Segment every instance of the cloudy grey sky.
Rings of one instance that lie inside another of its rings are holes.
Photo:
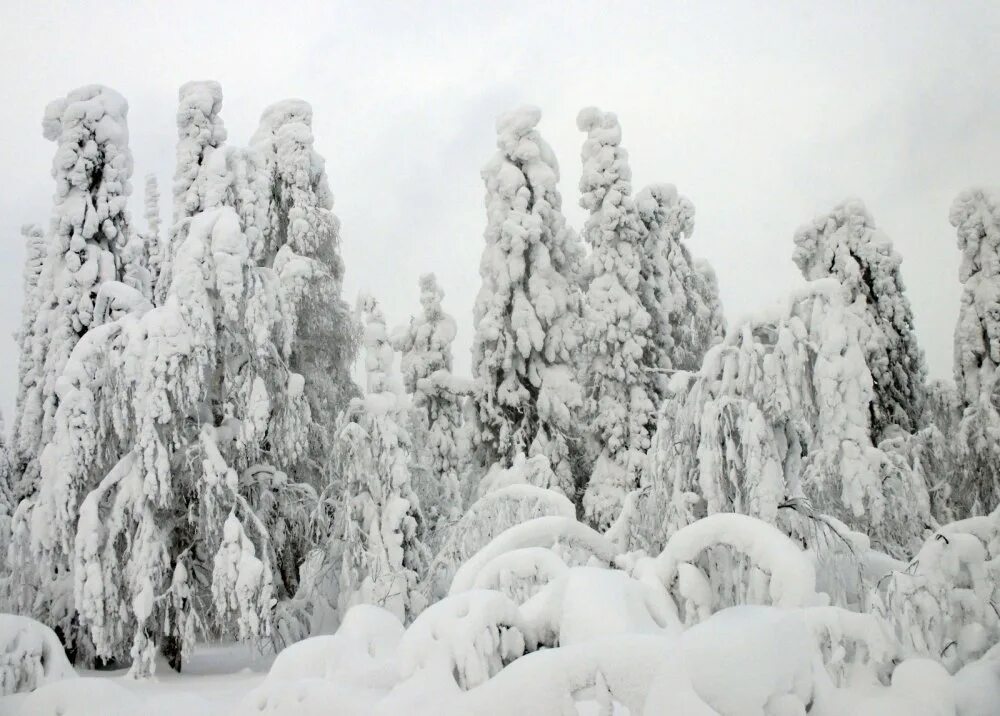
[[[637,188],[654,181],[674,182],[698,207],[692,250],[714,263],[729,320],[774,301],[801,281],[790,259],[794,228],[848,196],[861,196],[904,258],[903,272],[933,376],[951,374],[951,333],[958,306],[957,251],[947,216],[952,198],[967,185],[1000,183],[1000,4],[993,2],[789,2],[783,3],[469,2],[65,2],[0,0],[0,287],[0,409],[12,411],[17,357],[12,335],[19,320],[22,249],[19,226],[30,221],[47,225],[53,184],[49,172],[54,146],[42,138],[40,122],[45,103],[84,83],[108,84],[127,97],[138,193],[145,173],[156,173],[166,200],[173,174],[176,88],[189,79],[217,79],[225,91],[223,114],[231,142],[246,143],[267,103],[298,96],[314,105],[317,148],[325,156],[342,226],[349,300],[363,287],[383,299],[390,322],[400,322],[418,306],[417,276],[435,270],[447,292],[445,307],[458,317],[457,364],[466,371],[485,215],[479,170],[494,150],[494,116],[524,102],[543,108],[541,130],[560,157],[565,212],[578,228],[584,217],[577,205],[582,135],[574,127],[577,110],[591,104],[619,113]],[[133,218],[141,222],[141,203],[134,201]]]

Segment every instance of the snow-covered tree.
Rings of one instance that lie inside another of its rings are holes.
[[[833,278],[813,281],[777,314],[750,319],[731,330],[722,344],[710,350],[698,373],[678,373],[671,382],[670,393],[661,410],[648,474],[644,476],[642,490],[633,495],[619,531],[631,534],[623,542],[655,552],[673,530],[705,514],[736,511],[778,524],[780,508],[797,508],[808,515],[828,513],[866,532],[880,549],[900,555],[919,542],[930,519],[929,495],[922,476],[896,454],[872,446],[868,407],[874,395],[871,374],[865,361],[866,323],[846,301],[839,284]]]
[[[872,431],[876,443],[880,441],[888,426],[894,424],[906,432],[915,432],[921,426],[926,376],[924,355],[917,342],[910,305],[905,295],[900,272],[901,257],[894,250],[888,237],[876,227],[874,220],[860,200],[848,200],[799,229],[795,235],[794,261],[808,280],[833,276],[844,286],[849,302],[854,302],[865,317],[870,332],[866,339],[866,359],[874,381],[875,396],[870,405]]]
[[[961,466],[958,483],[953,490],[954,500],[976,515],[991,511],[1000,503],[1000,351],[1000,199],[984,190],[977,189],[962,193],[951,206],[950,219],[957,232],[959,249],[962,253],[960,280],[963,286],[959,316],[954,335],[955,381],[964,414],[956,432]]]
[[[666,396],[670,370],[695,370],[700,366],[705,353],[710,347],[721,340],[724,332],[724,320],[711,266],[704,262],[696,263],[682,240],[690,238],[694,228],[694,205],[685,197],[678,195],[676,188],[669,184],[656,184],[644,188],[636,197],[635,204],[646,230],[642,250],[642,268],[641,299],[651,318],[650,333],[645,364],[648,368],[650,390],[658,402]]]
[[[412,396],[411,436],[420,438],[415,451],[422,461],[428,477],[425,490],[417,490],[425,514],[437,534],[460,519],[463,513],[463,502],[459,479],[460,457],[458,443],[462,414],[452,369],[452,344],[457,332],[457,322],[441,308],[444,294],[433,273],[421,275],[419,282],[422,313],[410,319],[409,324],[394,331],[392,339],[393,348],[401,353],[401,369],[405,387]]]
[[[283,312],[272,269],[254,266],[236,208],[226,206],[205,210],[191,219],[172,265],[173,282],[162,307],[138,306],[108,326],[110,349],[97,342],[75,356],[81,364],[70,396],[87,393],[98,378],[115,387],[112,396],[102,395],[93,411],[121,416],[88,436],[98,444],[72,462],[65,445],[87,445],[88,434],[67,416],[64,437],[56,441],[44,464],[52,466],[52,476],[43,468],[45,493],[32,518],[40,556],[65,551],[65,539],[72,539],[75,606],[99,656],[121,657],[131,642],[132,672],[148,674],[158,647],[176,668],[199,631],[257,641],[270,638],[273,599],[287,597],[295,590],[295,569],[309,545],[309,516],[317,495],[311,487],[290,481],[281,467],[299,461],[305,449],[308,414],[301,375],[289,372],[279,349]],[[92,354],[110,351],[110,368],[90,372]],[[54,513],[61,529],[45,530]],[[236,165],[246,157],[233,151],[228,158]]]
[[[191,81],[181,86],[178,93],[176,165],[173,187],[173,207],[170,231],[163,241],[163,253],[158,268],[154,297],[158,305],[164,301],[172,279],[172,260],[182,241],[186,225],[185,221],[205,208],[205,183],[209,176],[205,169],[213,153],[222,146],[228,135],[220,116],[222,102],[222,88],[216,81]]]
[[[127,102],[115,91],[96,84],[75,90],[46,106],[43,122],[44,136],[58,145],[51,169],[56,185],[52,218],[42,257],[42,238],[35,232],[30,232],[25,281],[26,298],[24,319],[20,335],[20,379],[17,422],[15,428],[18,469],[28,487],[34,484],[38,473],[38,454],[52,438],[58,398],[55,386],[76,343],[91,327],[98,290],[102,282],[123,277],[126,244],[131,236],[126,205],[131,189],[132,158],[128,147]]]
[[[309,462],[304,468],[310,482],[319,486],[324,480],[337,416],[358,391],[349,373],[357,348],[357,332],[348,304],[341,298],[344,268],[340,253],[339,221],[332,212],[333,196],[328,185],[324,159],[313,148],[312,107],[302,100],[285,100],[266,108],[251,143],[261,157],[269,192],[259,261],[273,267],[279,278],[283,302],[289,309],[285,317],[284,349],[290,356],[290,368],[304,377],[311,416]]]
[[[0,565],[6,565],[6,557],[9,545],[11,533],[11,519],[16,504],[14,487],[12,483],[13,473],[12,467],[11,452],[7,442],[7,435],[2,413],[0,413]],[[10,582],[15,578],[10,569],[4,569],[0,579],[0,609],[11,611],[16,605],[9,604],[12,586]]]
[[[425,601],[417,586],[429,563],[429,554],[422,541],[424,528],[419,502],[412,488],[409,470],[411,444],[404,426],[406,399],[399,376],[393,373],[394,353],[386,329],[384,316],[374,297],[361,296],[358,308],[363,317],[367,381],[366,396],[352,400],[338,433],[344,487],[343,552],[339,588],[339,604],[341,616],[353,605],[363,603],[381,605],[402,621],[409,621],[425,607]]]
[[[631,174],[627,152],[621,145],[621,129],[616,115],[587,107],[578,114],[577,126],[588,135],[582,150],[581,205],[590,212],[583,234],[592,249],[589,259],[589,283],[583,306],[586,371],[584,389],[587,400],[587,416],[601,450],[583,498],[587,517],[600,528],[606,528],[617,516],[627,492],[635,487],[650,443],[650,430],[655,410],[646,361],[650,347],[652,318],[643,303],[643,245],[647,234],[631,194]]]
[[[161,235],[160,230],[161,219],[159,202],[160,196],[157,178],[154,174],[148,174],[145,179],[144,204],[144,216],[146,220],[146,230],[143,234],[144,242],[148,256],[147,265],[150,275],[150,283],[154,291],[157,284],[160,271],[167,248],[164,244],[164,239]]]
[[[25,264],[22,276],[23,292],[21,326],[16,337],[19,344],[19,366],[15,416],[20,415],[25,411],[26,402],[40,401],[41,397],[39,386],[40,371],[44,363],[46,343],[35,334],[36,330],[45,331],[45,322],[39,320],[39,311],[44,299],[40,294],[39,286],[47,255],[47,246],[42,229],[34,224],[25,224],[20,230],[25,242]],[[13,498],[18,501],[34,488],[30,475],[25,479],[26,467],[35,454],[37,434],[34,430],[19,431],[16,421],[13,442],[9,447],[12,473],[9,477]],[[36,403],[28,409],[40,419],[40,406]]]
[[[546,454],[560,481],[559,489],[573,499],[577,491],[572,465],[575,438],[571,413],[581,402],[574,369],[579,345],[579,299],[574,259],[579,253],[578,240],[561,214],[561,198],[557,189],[559,171],[555,156],[536,128],[541,115],[537,108],[524,107],[501,116],[497,122],[497,153],[481,172],[486,186],[487,228],[480,272],[483,281],[474,309],[473,375],[479,382],[474,439],[488,465],[497,461],[509,467],[517,453]]]
[[[66,621],[83,627],[91,654],[109,659],[131,655],[134,675],[150,673],[156,648],[176,667],[198,633],[259,641],[272,638],[275,600],[283,602],[296,592],[299,566],[316,540],[316,488],[288,476],[308,459],[310,415],[303,376],[289,369],[292,359],[286,317],[295,311],[277,268],[264,264],[270,186],[258,151],[229,147],[212,153],[191,185],[198,187],[198,214],[182,218],[171,234],[180,240],[169,257],[169,284],[157,307],[127,280],[103,282],[94,303],[94,326],[76,345],[57,384],[59,402],[52,441],[44,448],[38,494],[20,505],[14,521],[15,553],[62,580],[40,591],[54,603],[65,606]]]

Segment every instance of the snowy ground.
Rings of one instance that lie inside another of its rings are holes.
[[[929,621],[906,623],[832,606],[828,595],[817,590],[814,557],[773,526],[745,515],[716,513],[674,532],[660,556],[616,555],[612,541],[572,518],[556,515],[534,518],[505,530],[458,566],[446,592],[405,627],[396,614],[382,607],[360,603],[347,610],[336,633],[298,641],[271,658],[236,646],[202,646],[188,660],[183,674],[174,674],[161,662],[152,680],[134,681],[121,672],[72,673],[53,630],[27,618],[0,614],[0,684],[6,692],[36,690],[0,700],[0,716],[200,716],[204,715],[343,716],[436,716],[553,714],[742,716],[995,716],[1000,710],[1000,647],[991,648],[995,611],[976,608],[976,592],[993,593],[996,563],[972,532],[983,531],[995,546],[998,514],[953,524],[929,539],[917,558],[925,596],[911,601],[929,612]],[[959,600],[965,622],[945,651],[951,668],[902,642],[894,627],[923,644],[950,623],[951,597]],[[752,564],[738,606],[730,606],[732,555],[740,554]],[[928,590],[947,582],[948,566],[970,577],[973,590],[951,587],[944,596],[945,613]],[[705,554],[725,547],[727,556]]]
[[[68,716],[107,716],[113,708],[115,713],[140,713],[161,716],[203,716],[231,713],[248,692],[260,685],[275,657],[261,655],[245,645],[203,645],[199,646],[185,665],[184,673],[177,674],[158,661],[156,676],[146,680],[134,680],[126,676],[127,670],[103,671],[77,670],[82,680],[88,680],[91,684],[81,685],[78,680],[59,682],[48,687],[52,692],[52,699],[44,705],[53,709],[43,712]],[[26,693],[0,699],[0,716],[25,713]],[[130,711],[129,696],[133,696],[142,709],[137,712]],[[36,706],[29,702],[30,709],[27,713],[37,713]]]

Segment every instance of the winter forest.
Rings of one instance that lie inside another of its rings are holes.
[[[347,295],[343,243],[357,240],[341,222],[311,104],[294,98],[268,105],[245,146],[228,136],[222,85],[192,80],[177,91],[174,176],[146,175],[132,158],[128,101],[108,85],[82,85],[44,106],[41,129],[51,149],[51,214],[25,226],[16,402],[0,438],[0,714],[418,714],[820,716],[986,716],[1000,714],[1000,192],[974,185],[956,195],[947,216],[960,266],[953,335],[918,335],[904,277],[906,262],[861,198],[848,197],[780,239],[803,281],[776,306],[724,308],[716,271],[699,253],[696,206],[674,183],[633,184],[627,116],[588,106],[576,115],[581,173],[561,171],[535,106],[518,106],[496,118],[494,147],[482,146],[482,237],[478,293],[472,306],[457,304],[429,265],[412,290],[410,318],[396,326],[374,292]],[[953,379],[930,379],[924,346],[953,344]],[[246,659],[247,669],[203,672],[210,659]],[[455,341],[461,320],[472,321],[472,346]],[[571,202],[586,213],[578,226],[563,213]],[[456,368],[459,351],[471,354],[468,374]],[[142,196],[142,216],[129,209],[134,193]]]

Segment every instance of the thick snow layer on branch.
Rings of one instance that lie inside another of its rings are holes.
[[[247,536],[242,525],[234,514],[230,514],[224,523],[222,543],[214,558],[212,589],[217,608],[221,614],[231,613],[238,626],[240,640],[258,639],[268,633],[270,621],[266,612],[270,607],[273,588],[269,566],[256,557],[253,543]]]
[[[608,565],[615,556],[615,547],[597,532],[572,518],[551,516],[537,518],[512,527],[500,534],[461,565],[454,577],[449,593],[457,594],[472,588],[480,571],[497,557],[506,552],[529,547],[543,547],[564,549],[585,563],[591,558]]]
[[[511,527],[540,517],[555,516],[571,520],[575,519],[575,509],[572,503],[560,493],[528,484],[513,484],[487,493],[472,505],[459,522],[449,528],[442,545],[429,568],[424,590],[431,596],[439,598],[447,594],[456,572],[469,558],[488,544],[491,540]]]
[[[564,575],[569,569],[564,561],[550,549],[539,547],[529,547],[503,553],[486,564],[476,576],[474,587],[478,589],[488,589],[498,591],[520,604],[533,595],[543,586]]]
[[[692,562],[703,550],[718,545],[726,546],[746,555],[759,567],[770,574],[769,592],[774,605],[786,607],[807,606],[814,604],[816,600],[814,567],[808,556],[804,553],[785,535],[769,524],[745,515],[735,514],[715,514],[704,518],[679,530],[671,537],[663,551],[655,561],[655,570],[660,579],[669,586],[677,576],[681,563]]]

